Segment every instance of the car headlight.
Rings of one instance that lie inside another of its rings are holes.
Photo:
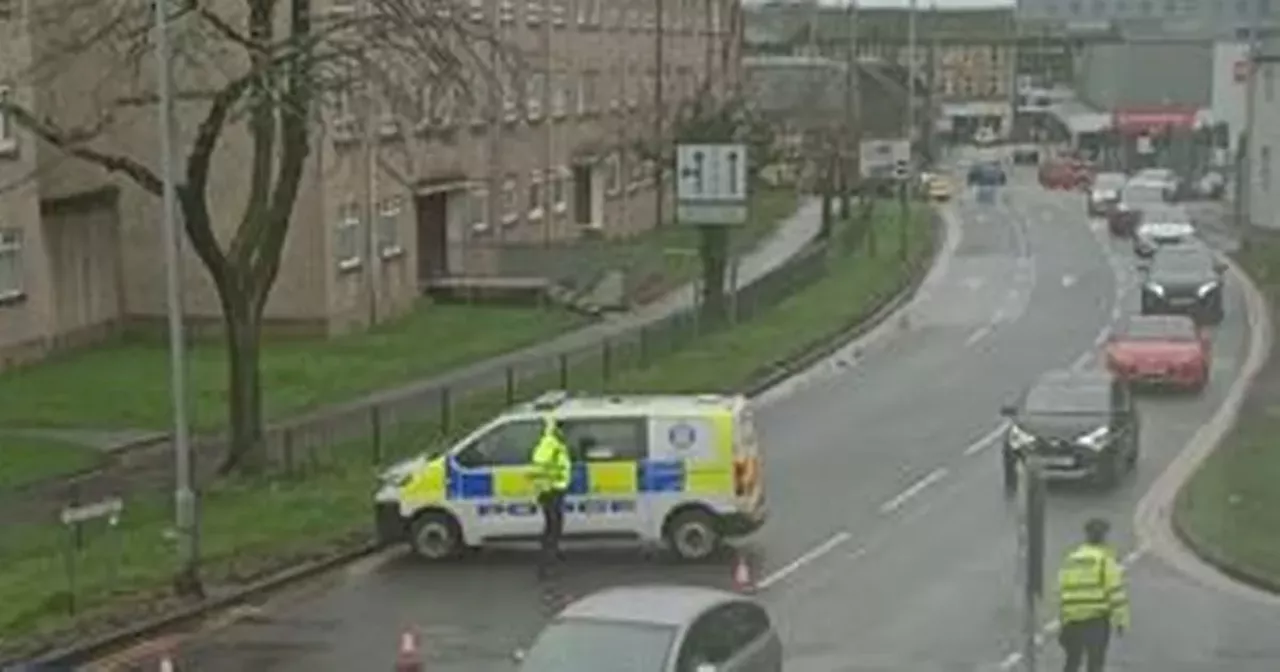
[[[1145,285],[1145,290],[1159,297],[1163,297],[1165,293],[1164,287],[1158,284],[1150,283]]]
[[[1109,426],[1102,426],[1076,439],[1076,443],[1095,451],[1099,451],[1103,449],[1110,443],[1112,437]]]
[[[1036,441],[1036,437],[1015,424],[1010,425],[1007,436],[1007,441],[1010,447],[1015,450],[1021,450],[1030,446]]]
[[[1202,298],[1219,288],[1219,281],[1211,281],[1200,286],[1197,291],[1198,297]]]

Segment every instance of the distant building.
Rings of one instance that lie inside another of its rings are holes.
[[[1137,23],[1162,23],[1191,24],[1218,29],[1232,29],[1255,24],[1260,21],[1280,21],[1280,7],[1270,0],[1017,0],[1016,9],[1019,21],[1052,21],[1086,25],[1099,22],[1118,21]]]
[[[1260,46],[1255,65],[1254,136],[1248,143],[1250,174],[1245,184],[1245,196],[1251,225],[1270,230],[1280,230],[1280,168],[1280,60],[1280,37],[1265,39]]]

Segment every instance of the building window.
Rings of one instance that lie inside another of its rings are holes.
[[[0,0],[0,20],[10,20],[14,18],[16,11],[17,0]]]
[[[0,112],[0,154],[13,152],[16,148],[17,142],[14,127],[9,115]],[[11,103],[11,90],[7,87],[0,87],[0,105]]]
[[[468,0],[469,10],[469,17],[472,21],[481,22],[485,19],[485,5],[484,0]]]
[[[504,225],[509,225],[513,224],[519,220],[519,210],[517,188],[517,178],[513,175],[509,175],[504,180],[502,184],[501,197],[501,203],[502,221]]]
[[[470,190],[467,213],[468,225],[473,234],[483,234],[489,230],[488,203],[489,194],[488,190],[481,188]]]
[[[1272,154],[1270,146],[1262,146],[1260,149],[1259,186],[1262,191],[1266,192],[1270,190],[1272,167]]]
[[[0,300],[5,300],[19,298],[24,295],[24,289],[22,259],[22,232],[14,229],[0,229]]]
[[[526,24],[534,26],[540,25],[542,18],[542,14],[543,8],[542,3],[538,0],[530,0],[526,5]]]
[[[1257,7],[1259,18],[1266,18],[1271,16],[1272,12],[1271,0],[1257,0]]]
[[[606,162],[605,177],[605,190],[606,194],[613,195],[618,193],[621,188],[621,160],[619,154],[615,153],[610,155]]]
[[[558,118],[565,116],[568,110],[569,88],[569,76],[563,73],[557,73],[553,78],[552,100],[551,102],[553,115]]]
[[[526,111],[527,117],[531,120],[536,120],[542,118],[543,98],[545,92],[546,82],[546,77],[545,73],[538,72],[529,74],[526,87]]]
[[[540,173],[534,172],[530,177],[527,189],[527,204],[528,218],[532,220],[542,219],[544,212],[544,188],[543,179]]]
[[[400,233],[399,229],[400,219],[403,209],[401,197],[392,197],[383,202],[380,208],[378,233],[379,239],[379,249],[381,256],[385,259],[401,255],[404,251],[400,241]]]
[[[360,225],[360,207],[356,202],[351,201],[342,205],[339,209],[335,240],[335,249],[339,271],[347,271],[359,268],[361,264]]]
[[[500,0],[499,5],[499,18],[502,23],[510,23],[514,22],[516,14],[513,0]]]
[[[550,200],[554,212],[559,213],[564,213],[567,209],[567,194],[571,172],[568,168],[562,168],[557,169],[555,177],[551,184]]]

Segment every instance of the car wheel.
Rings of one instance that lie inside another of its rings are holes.
[[[714,518],[706,511],[699,509],[689,509],[678,514],[667,524],[666,540],[670,548],[680,559],[688,561],[698,561],[708,559],[721,545],[721,536]]]
[[[440,561],[458,557],[463,547],[461,529],[453,517],[443,512],[429,511],[415,517],[410,529],[410,545],[416,556],[429,561]]]

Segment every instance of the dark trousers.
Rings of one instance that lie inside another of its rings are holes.
[[[1110,619],[1104,616],[1092,619],[1063,624],[1059,638],[1065,654],[1064,672],[1078,672],[1082,662],[1086,662],[1086,672],[1103,672],[1110,638]]]
[[[560,558],[560,551],[559,544],[563,532],[564,520],[564,508],[565,490],[552,490],[541,493],[538,497],[538,502],[543,518],[543,529],[540,537],[541,547],[541,566],[547,567]]]

